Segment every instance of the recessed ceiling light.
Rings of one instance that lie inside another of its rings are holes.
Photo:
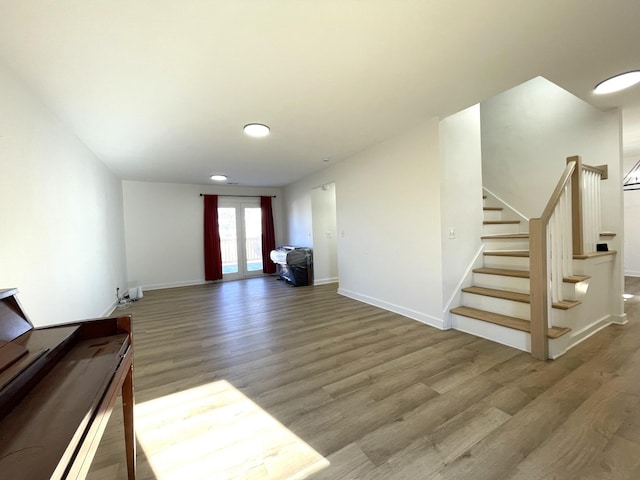
[[[606,94],[616,92],[630,87],[640,82],[640,71],[636,70],[614,76],[596,85],[594,92],[596,94]]]
[[[215,174],[210,176],[211,180],[221,182],[225,181],[229,178],[225,175],[219,174]]]
[[[244,126],[243,129],[246,134],[250,136],[257,137],[263,137],[269,135],[271,129],[267,125],[256,123],[251,123]]]

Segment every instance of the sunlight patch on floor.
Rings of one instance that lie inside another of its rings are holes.
[[[148,459],[158,480],[175,479],[214,479],[218,480],[233,479],[300,480],[328,466],[329,462],[313,449],[225,380],[215,382],[136,405],[136,431],[140,445]]]

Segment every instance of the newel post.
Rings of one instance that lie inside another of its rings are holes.
[[[532,218],[529,222],[530,256],[530,307],[531,317],[530,321],[531,331],[531,353],[534,358],[545,361],[548,357],[548,341],[547,337],[548,321],[548,312],[547,308],[548,294],[547,260],[546,256],[547,248],[546,226],[541,218]]]
[[[571,183],[572,218],[573,255],[580,255],[584,254],[583,228],[582,201],[581,189],[582,183],[583,166],[581,156],[573,156],[567,158],[567,164],[574,161],[577,163],[572,174]]]

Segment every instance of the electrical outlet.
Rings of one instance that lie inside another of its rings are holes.
[[[449,239],[455,239],[455,229],[454,227],[450,227],[449,230]]]

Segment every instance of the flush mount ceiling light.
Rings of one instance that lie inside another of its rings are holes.
[[[244,126],[243,129],[246,134],[253,137],[263,137],[269,135],[270,129],[267,125],[256,123],[251,123]]]
[[[211,180],[221,182],[225,181],[229,178],[225,175],[221,174],[215,174],[210,176]]]
[[[616,92],[630,87],[640,82],[640,71],[636,70],[614,76],[596,85],[594,92],[596,94],[606,94]]]

